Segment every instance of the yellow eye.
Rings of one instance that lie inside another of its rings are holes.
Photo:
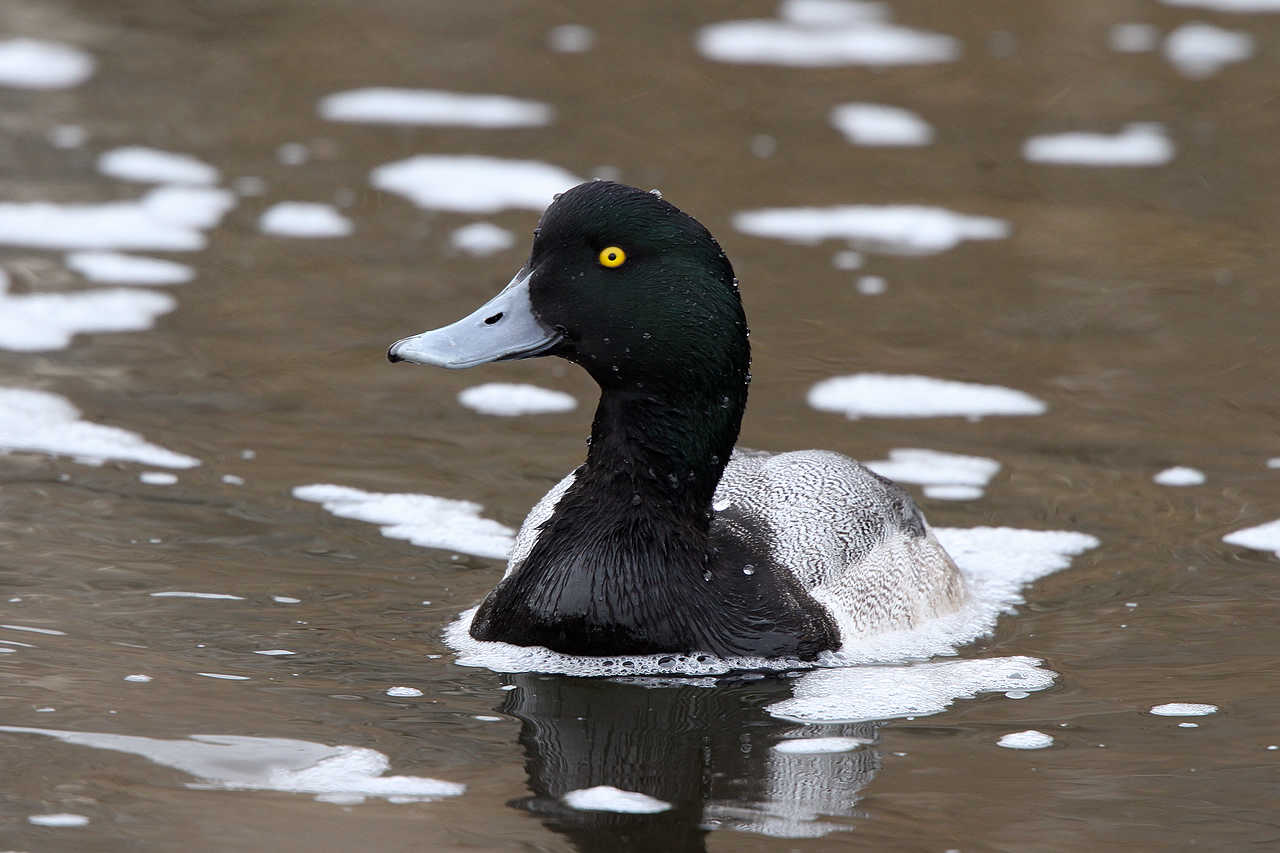
[[[626,261],[626,253],[620,248],[616,246],[605,247],[599,254],[598,258],[600,265],[610,268],[615,268],[620,266]]]

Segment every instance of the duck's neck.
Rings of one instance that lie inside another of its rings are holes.
[[[736,442],[746,398],[745,383],[740,392],[728,395],[718,390],[684,394],[675,399],[634,389],[603,391],[594,417],[587,460],[577,477],[576,489],[589,490],[594,499],[613,508],[620,524],[636,514],[664,515],[705,532],[713,494]]]
[[[605,389],[595,415],[588,458],[546,522],[525,561],[485,600],[472,625],[473,636],[584,654],[642,653],[707,647],[707,637],[721,631],[714,605],[715,588],[705,580],[713,559],[709,531],[714,491],[735,444],[746,397],[745,368],[740,390],[698,392],[686,388],[680,396],[648,393],[641,389]]]

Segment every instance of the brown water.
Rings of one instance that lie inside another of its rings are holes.
[[[1277,402],[1277,92],[1280,16],[1234,16],[1134,2],[893,4],[897,22],[950,34],[965,44],[958,62],[877,71],[725,65],[700,58],[691,37],[706,22],[773,15],[770,2],[641,3],[218,2],[7,0],[0,31],[72,42],[97,56],[96,76],[68,91],[0,90],[0,198],[94,201],[139,194],[94,172],[96,153],[130,143],[192,153],[234,176],[261,176],[266,195],[243,199],[191,262],[198,280],[172,291],[180,305],[148,332],[81,335],[66,350],[0,353],[0,386],[43,389],[69,398],[90,421],[123,427],[204,462],[167,488],[139,483],[136,463],[86,464],[27,452],[0,457],[0,621],[65,633],[3,632],[26,645],[0,657],[0,725],[177,739],[204,732],[352,745],[384,752],[394,773],[466,784],[466,793],[434,802],[333,804],[301,794],[192,789],[193,774],[138,757],[23,733],[0,733],[0,848],[19,850],[878,850],[1275,849],[1280,848],[1280,731],[1280,573],[1275,555],[1222,544],[1223,534],[1280,516],[1280,406]],[[994,457],[1004,466],[980,501],[921,501],[934,525],[1083,530],[1102,545],[1026,591],[1028,601],[965,656],[1032,655],[1061,675],[1053,688],[1017,702],[989,693],[934,716],[810,731],[875,736],[876,744],[842,756],[815,756],[782,796],[763,768],[768,744],[799,729],[761,710],[788,693],[785,678],[663,688],[458,667],[439,634],[498,580],[500,562],[415,547],[291,497],[291,488],[316,481],[473,500],[509,526],[582,455],[593,390],[585,376],[544,359],[455,373],[388,367],[382,355],[390,340],[460,317],[508,280],[535,215],[511,210],[486,218],[521,235],[520,247],[478,260],[450,250],[448,232],[478,217],[426,213],[367,186],[369,168],[431,151],[536,158],[585,174],[609,164],[629,183],[656,186],[715,231],[738,270],[753,331],[755,379],[742,442],[767,449],[826,447],[871,460],[902,446]],[[919,258],[872,254],[859,274],[834,268],[835,243],[803,247],[734,232],[733,212],[766,205],[920,202],[1009,220],[1013,235]],[[803,404],[814,380],[863,370],[948,377],[1020,388],[1050,405],[1039,418],[848,420]],[[554,125],[520,131],[330,124],[315,114],[318,97],[362,85],[402,85],[529,96],[557,107]],[[1163,122],[1178,151],[1160,168],[1079,168],[1029,164],[1019,150],[1030,134],[1118,128],[1131,121]],[[1168,30],[1197,19],[1253,34],[1255,56],[1194,82],[1155,53],[1124,55],[1107,49],[1108,27],[1132,19]],[[936,144],[920,149],[853,148],[826,123],[830,106],[850,99],[909,106],[936,126]],[[456,391],[483,381],[529,381],[575,394],[577,412],[506,419],[482,417],[456,404]],[[354,237],[295,241],[259,233],[256,217],[275,200],[330,201],[349,193]],[[674,803],[659,816],[574,812],[557,803],[564,791],[609,781]],[[783,839],[752,831],[749,808],[778,798],[824,814],[825,837]],[[15,292],[75,287],[56,253],[0,246]],[[596,49],[579,55],[548,51],[546,31],[568,21],[594,28]],[[1147,710],[1173,700],[1219,705],[1193,729]],[[1153,484],[1152,474],[1174,463],[1203,469],[1205,485],[1178,489]],[[1052,750],[998,749],[1000,735],[1032,727],[1056,736]],[[60,123],[82,124],[90,140],[74,150],[51,148],[44,135]],[[58,811],[89,817],[84,828],[30,826],[26,816]],[[163,589],[233,593],[243,600],[155,599]],[[884,276],[889,292],[865,297],[852,284],[860,273]],[[308,146],[309,162],[288,167],[275,154],[286,141]],[[769,158],[750,150],[761,133],[778,144]],[[416,685],[422,698],[388,697],[391,685]],[[289,659],[250,654],[279,647],[299,652]]]

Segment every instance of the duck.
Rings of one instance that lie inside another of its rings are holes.
[[[734,268],[710,230],[656,192],[595,179],[557,194],[537,223],[528,260],[496,296],[457,322],[395,341],[387,351],[388,360],[457,370],[497,361],[555,356],[583,367],[600,388],[584,462],[557,483],[531,510],[517,533],[504,576],[479,605],[469,628],[471,637],[589,657],[702,653],[728,658],[780,658],[811,661],[867,634],[906,629],[960,608],[965,598],[963,578],[908,492],[845,455],[820,449],[774,453],[736,447],[751,380],[749,331]]]

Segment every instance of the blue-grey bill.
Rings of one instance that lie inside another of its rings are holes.
[[[561,334],[541,323],[533,313],[529,290],[530,270],[522,269],[500,293],[469,315],[450,325],[399,340],[388,349],[388,360],[456,369],[466,368],[493,361],[531,357],[545,352],[560,342]]]

